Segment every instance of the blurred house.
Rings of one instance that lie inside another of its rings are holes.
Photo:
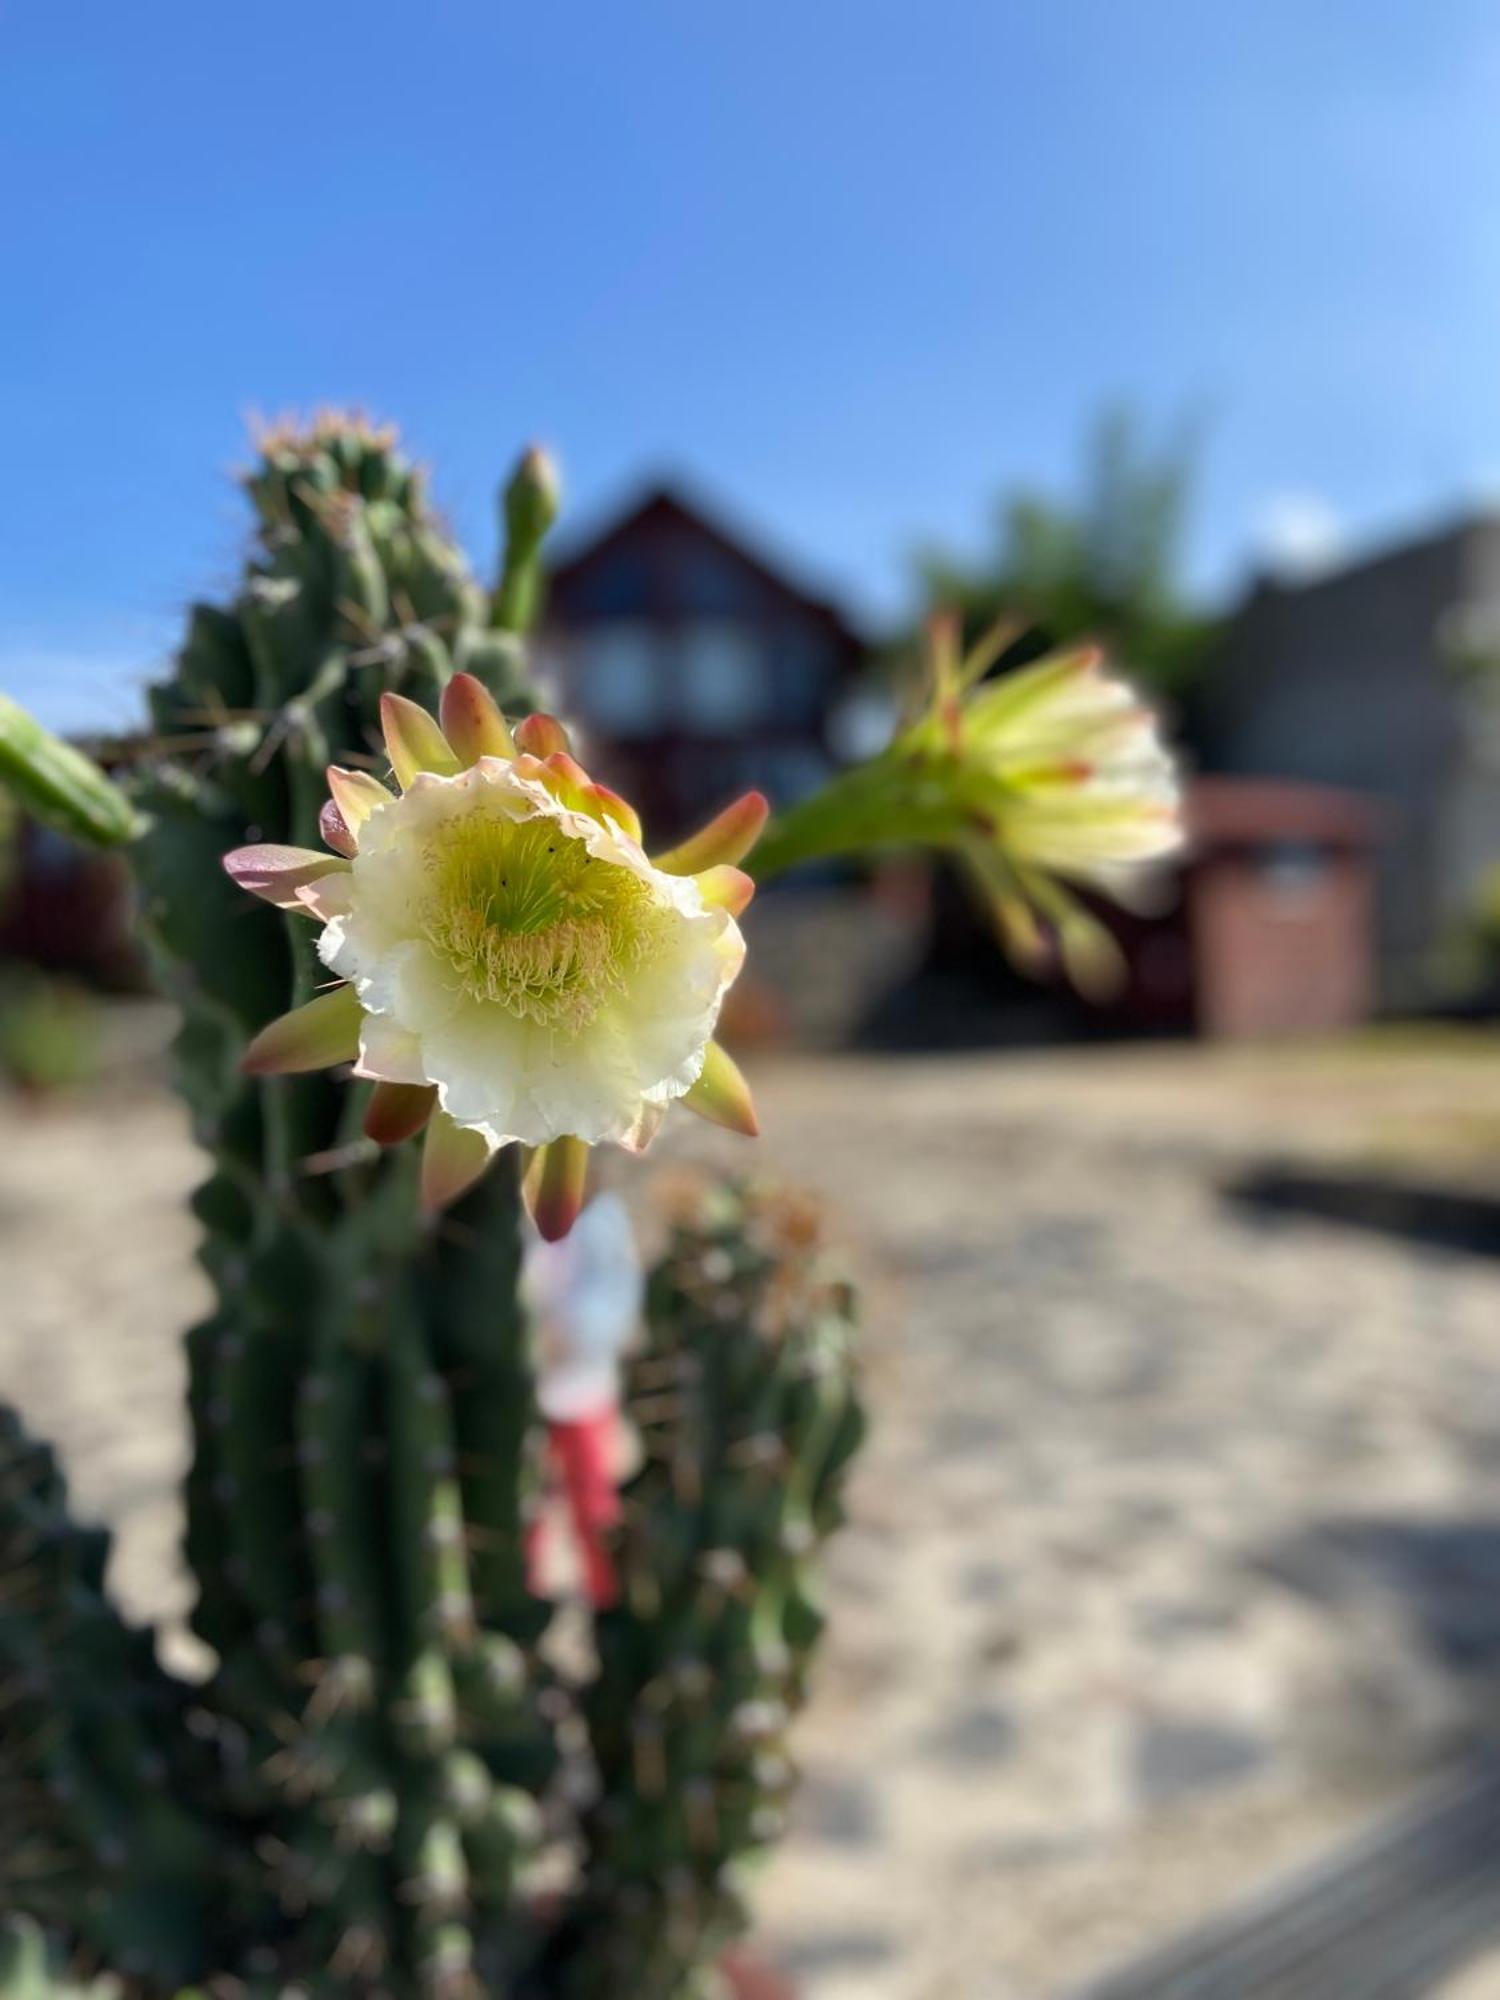
[[[1259,581],[1234,620],[1198,732],[1207,768],[1226,773],[1308,781],[1351,789],[1379,802],[1383,815],[1376,906],[1376,969],[1379,997],[1385,1005],[1414,1006],[1432,997],[1436,948],[1449,926],[1470,907],[1484,871],[1500,857],[1500,517],[1475,517],[1304,582]]]
[[[925,968],[936,976],[957,1035],[964,1040],[1043,1039],[1080,1032],[1195,1035],[1208,1039],[1245,1039],[1332,1031],[1365,1020],[1374,1009],[1373,944],[1374,860],[1380,829],[1378,812],[1366,800],[1342,790],[1293,782],[1219,777],[1190,780],[1184,800],[1188,842],[1182,855],[1162,867],[1130,910],[1097,899],[1092,905],[1121,948],[1124,981],[1115,996],[1085,1004],[1058,978],[1042,985],[1005,965],[972,896],[954,870],[938,873]],[[899,1038],[909,1043],[920,1023],[913,1017]]]
[[[1373,913],[1380,817],[1366,800],[1344,791],[1292,782],[1219,777],[1195,779],[1187,788],[1185,810],[1189,845],[1150,915],[1108,914],[1126,958],[1126,988],[1114,1012],[1121,1025],[1190,1032],[1212,1039],[1240,1039],[1330,1031],[1365,1020],[1374,1008]]]
[[[744,789],[755,785],[784,805],[815,789],[831,767],[830,722],[864,662],[866,648],[840,608],[807,588],[678,491],[660,485],[569,554],[552,572],[543,653],[565,712],[582,724],[591,764],[641,807],[655,837],[673,837]]]

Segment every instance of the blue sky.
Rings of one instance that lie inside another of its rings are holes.
[[[1008,484],[1066,484],[1091,413],[1120,397],[1165,427],[1187,416],[1204,432],[1191,568],[1206,589],[1227,590],[1266,537],[1303,552],[1390,532],[1500,489],[1500,14],[1477,0],[1376,7],[1359,0],[766,0],[430,1],[425,5],[0,0],[0,438],[0,684],[63,724],[128,722],[142,674],[169,644],[183,602],[232,578],[244,519],[227,474],[242,455],[244,413],[354,399],[401,422],[477,561],[492,557],[491,489],[516,446],[539,435],[560,451],[576,517],[597,513],[647,468],[680,467],[867,612],[899,606],[917,541],[974,542]]]

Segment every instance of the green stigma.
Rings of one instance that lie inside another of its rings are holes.
[[[588,1026],[608,999],[623,990],[629,973],[648,955],[666,917],[645,883],[629,869],[591,855],[583,840],[567,835],[548,817],[516,823],[475,814],[443,827],[428,852],[430,890],[422,934],[447,964],[466,996],[542,1025],[576,1032]]]

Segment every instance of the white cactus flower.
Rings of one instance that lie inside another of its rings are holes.
[[[391,1143],[427,1125],[424,1184],[428,1204],[441,1207],[469,1185],[496,1151],[512,1142],[540,1149],[528,1183],[543,1233],[563,1234],[581,1202],[588,1146],[603,1142],[644,1149],[674,1100],[744,1132],[755,1127],[744,1079],[712,1039],[722,1001],[745,957],[737,920],[753,886],[736,866],[765,821],[765,802],[751,793],[694,840],[654,863],[645,856],[634,810],[577,766],[554,719],[533,716],[512,735],[479,683],[459,674],[444,695],[443,731],[413,703],[385,698],[386,742],[400,794],[361,774],[332,769],[323,829],[337,855],[287,848],[242,848],[225,859],[231,876],[260,896],[323,921],[318,955],[343,984],[274,1022],[251,1044],[245,1066],[259,1074],[345,1063],[376,1084],[365,1129]]]

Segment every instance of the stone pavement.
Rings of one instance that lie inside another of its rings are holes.
[[[682,1119],[671,1152],[788,1173],[824,1192],[870,1294],[867,1385],[876,1427],[829,1578],[834,1629],[799,1745],[806,1778],[795,1835],[761,1880],[764,1937],[810,2000],[1041,2000],[1199,1918],[1398,1799],[1486,1724],[1500,1487],[1500,1260],[1245,1206],[1223,1190],[1269,1156],[1382,1158],[1413,1143],[1456,1145],[1469,1183],[1484,1176],[1495,1058],[1394,1043],[1352,1053],[1221,1054],[1189,1049],[754,1064],[766,1140],[751,1150]],[[171,1487],[180,1462],[178,1333],[200,1302],[181,1199],[196,1171],[176,1109],[147,1093],[28,1118],[0,1104],[0,1388],[62,1442],[83,1504],[122,1524],[117,1583],[138,1610],[180,1611]],[[1479,1965],[1451,1990],[1469,2000],[1500,1991]]]

